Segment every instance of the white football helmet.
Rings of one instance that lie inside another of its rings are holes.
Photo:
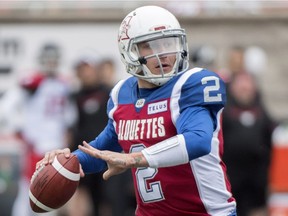
[[[188,68],[188,48],[185,31],[181,28],[179,23],[175,16],[167,10],[157,6],[143,6],[131,12],[125,17],[120,26],[118,37],[118,43],[121,59],[125,65],[127,72],[137,77],[159,86],[164,84],[177,74],[186,71]],[[164,72],[162,65],[161,67],[160,57],[170,55],[175,55],[176,59],[173,68],[170,72]],[[156,75],[151,72],[146,65],[148,58],[155,58],[158,60],[161,70],[161,74]],[[147,42],[153,51],[153,54],[148,56],[140,56],[137,44]],[[157,43],[164,44],[164,48],[158,49],[153,47],[157,47]]]

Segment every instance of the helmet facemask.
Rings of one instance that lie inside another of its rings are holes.
[[[129,60],[126,65],[128,73],[145,80],[156,85],[160,86],[168,82],[171,78],[179,73],[184,72],[188,67],[188,59],[186,37],[185,33],[183,29],[171,29],[151,33],[146,35],[142,35],[131,39],[129,45],[128,43],[127,52]],[[169,58],[174,55],[175,60],[173,64],[172,70],[169,71],[168,72],[164,61],[160,59],[164,58]],[[156,64],[156,68],[157,73],[152,73],[148,66],[148,61],[154,60],[154,67]],[[149,50],[148,55],[141,55],[141,50]]]

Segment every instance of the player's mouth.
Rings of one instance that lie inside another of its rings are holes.
[[[161,67],[161,65],[163,69],[166,70],[172,67],[168,64],[166,63],[162,63],[164,64],[158,65],[157,64],[156,69],[162,68]]]

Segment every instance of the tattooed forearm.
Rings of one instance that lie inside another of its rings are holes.
[[[132,167],[148,167],[148,164],[145,158],[141,152],[136,152],[138,153],[132,153],[133,160],[132,163]]]
[[[140,157],[142,156],[138,156],[134,157],[135,166],[139,167],[137,166],[141,165],[142,158]]]

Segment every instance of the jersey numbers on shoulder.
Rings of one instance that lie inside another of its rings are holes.
[[[141,168],[137,168],[136,172],[135,173],[137,184],[137,188],[140,196],[143,202],[147,203],[150,202],[154,202],[159,201],[164,199],[164,196],[162,191],[161,182],[159,181],[153,181],[153,179],[156,175],[158,173],[158,169],[154,168],[146,167],[148,168],[145,167]],[[138,152],[145,148],[146,147],[142,144],[137,144],[139,145],[134,145],[130,150],[130,152]]]
[[[202,85],[206,85],[205,86],[203,90],[204,96],[204,102],[218,102],[222,101],[222,94],[220,93],[215,94],[216,92],[220,90],[220,81],[218,77],[214,76],[208,76],[201,79],[201,81]],[[212,93],[215,92],[214,94]]]

